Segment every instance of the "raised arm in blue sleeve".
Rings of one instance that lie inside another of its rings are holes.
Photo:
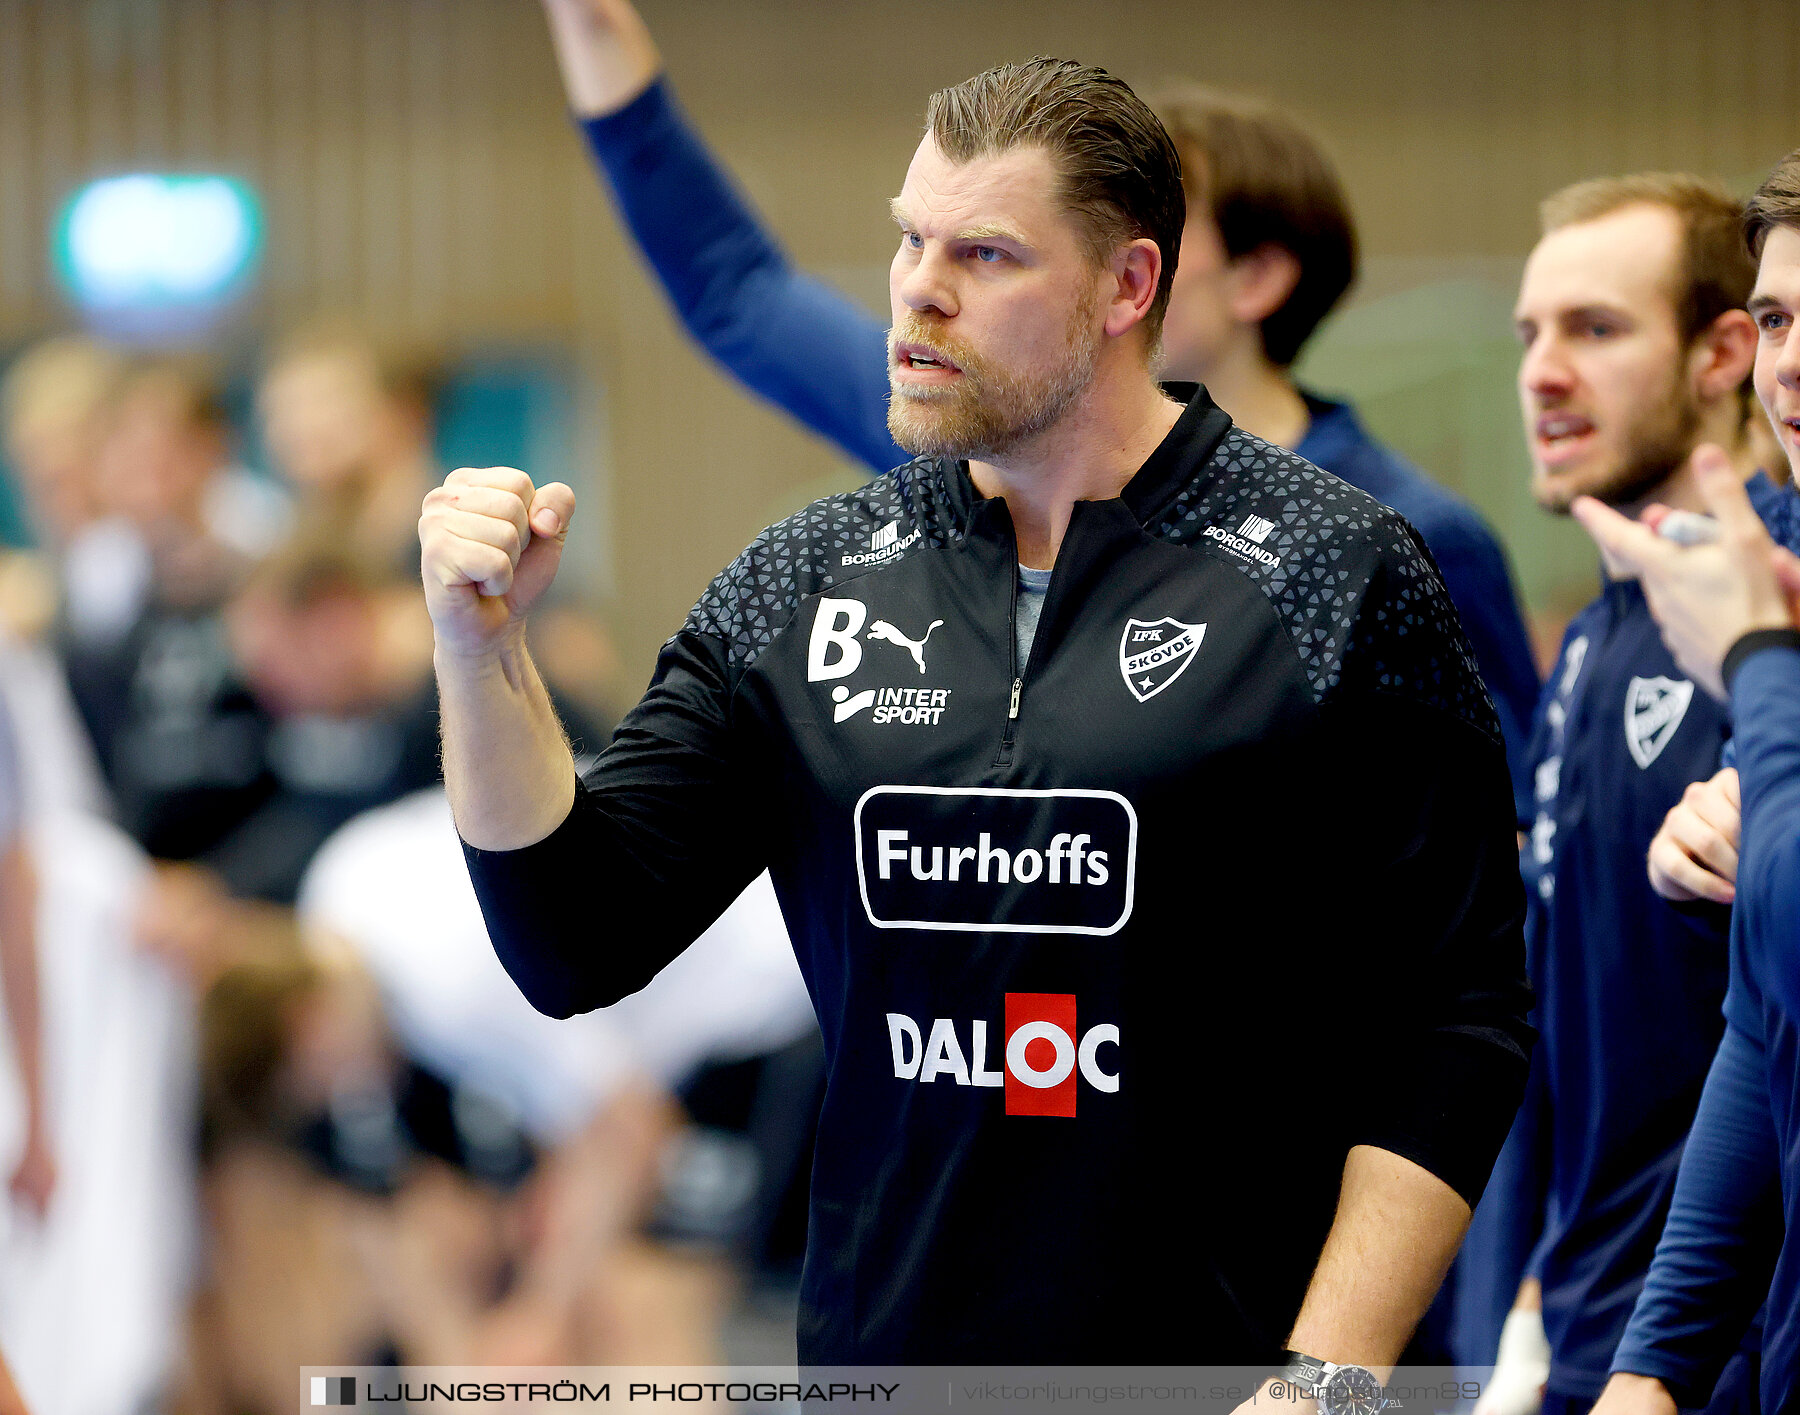
[[[582,122],[592,152],[607,178],[627,225],[691,336],[741,382],[878,473],[910,460],[887,433],[887,327],[843,294],[795,268],[688,124],[665,81],[659,79],[619,112]]]
[[[1610,1369],[1659,1378],[1682,1407],[1705,1405],[1724,1366],[1738,1348],[1748,1324],[1765,1297],[1781,1240],[1778,1153],[1768,1101],[1764,1051],[1760,1040],[1729,1024],[1707,1079],[1683,1156],[1666,1223],[1648,1275]]]

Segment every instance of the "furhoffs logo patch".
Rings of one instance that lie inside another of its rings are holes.
[[[1196,654],[1205,633],[1206,624],[1188,624],[1166,617],[1155,621],[1128,620],[1120,643],[1119,666],[1126,685],[1139,702],[1147,701],[1172,684],[1185,670]]]

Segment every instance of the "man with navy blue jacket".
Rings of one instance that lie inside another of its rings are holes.
[[[1759,1305],[1763,1305],[1761,1400],[1768,1412],[1792,1410],[1800,1392],[1800,1024],[1800,560],[1773,544],[1721,453],[1700,467],[1700,488],[1722,534],[1711,544],[1685,551],[1599,506],[1583,503],[1576,512],[1617,565],[1639,576],[1671,651],[1697,682],[1730,703],[1742,803],[1741,838],[1725,823],[1726,845],[1741,845],[1741,857],[1717,856],[1712,867],[1736,880],[1725,1026],[1681,1165],[1670,1213],[1646,1284],[1612,1363],[1613,1376],[1598,1409],[1608,1415],[1667,1414],[1703,1398]],[[1753,383],[1792,469],[1800,466],[1800,152],[1780,162],[1745,208],[1745,236],[1761,262],[1749,309],[1758,329]]]
[[[1502,720],[1522,819],[1530,805],[1523,753],[1540,684],[1503,550],[1475,510],[1369,434],[1351,407],[1297,389],[1288,372],[1309,337],[1354,280],[1357,243],[1337,173],[1317,144],[1285,115],[1233,95],[1192,87],[1168,96],[1157,108],[1181,152],[1190,210],[1164,334],[1163,377],[1200,382],[1240,427],[1300,455],[1405,515],[1436,559]],[[708,152],[673,99],[649,32],[626,0],[546,0],[569,98],[630,230],[689,333],[741,382],[879,474],[907,460],[888,433],[884,324],[842,294],[795,268]]]
[[[1523,1322],[1539,1304],[1550,1353],[1544,1410],[1582,1412],[1598,1397],[1660,1232],[1682,1147],[1721,1026],[1718,1008],[1726,986],[1726,911],[1707,905],[1680,911],[1652,892],[1644,873],[1645,851],[1667,811],[1690,783],[1714,774],[1729,730],[1724,712],[1669,658],[1636,583],[1607,575],[1600,596],[1571,622],[1540,711],[1532,752],[1536,812],[1524,847],[1529,947],[1541,1039],[1521,1131],[1537,1139],[1549,1187],[1542,1232],[1515,1315]],[[1543,204],[1544,235],[1528,261],[1514,314],[1523,348],[1519,384],[1539,503],[1563,513],[1580,494],[1631,510],[1652,499],[1687,508],[1698,503],[1690,457],[1703,441],[1733,448],[1751,471],[1742,392],[1756,333],[1742,307],[1753,273],[1738,236],[1736,203],[1699,179],[1657,174],[1582,183]],[[1490,1397],[1488,1410],[1531,1408],[1535,1391],[1514,1405]]]

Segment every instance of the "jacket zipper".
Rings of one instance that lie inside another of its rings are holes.
[[[1022,667],[1018,661],[1018,646],[1017,623],[1019,584],[1018,556],[1015,538],[1013,543],[1014,555],[1014,568],[1011,580],[1011,595],[1008,634],[1009,659],[1012,675],[1009,705],[1003,728],[1003,734],[993,766],[1008,766],[1012,762],[1016,725],[1019,717],[1022,688]]]

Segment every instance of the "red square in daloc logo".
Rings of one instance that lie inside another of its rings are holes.
[[[1005,998],[1005,1114],[1076,1117],[1077,1030],[1075,994],[1006,993]]]

